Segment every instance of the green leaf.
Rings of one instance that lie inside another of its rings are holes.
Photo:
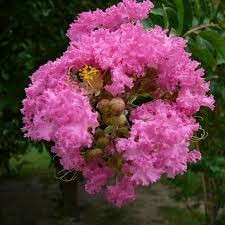
[[[194,43],[189,43],[188,48],[189,46],[189,48],[192,53],[192,55],[203,63],[207,64],[208,65],[213,69],[211,70],[215,70],[216,68],[216,64],[217,64],[215,59],[209,50],[205,47],[201,45]]]
[[[212,0],[210,3],[210,20],[214,20],[216,18],[217,14],[220,4],[221,4],[223,3],[219,1],[221,0]]]
[[[199,33],[200,36],[212,44],[216,50],[220,53],[223,58],[225,59],[225,39],[218,33],[214,31],[210,30],[205,30],[207,31],[203,31]]]
[[[154,25],[151,21],[150,19],[146,19],[142,21],[142,24],[145,29],[148,29],[154,27]]]
[[[195,14],[198,19],[199,21],[201,17],[201,9],[199,0],[194,0],[194,8]]]
[[[177,35],[181,35],[183,31],[184,21],[184,9],[183,0],[174,0],[176,5],[177,11],[178,26],[176,30],[177,34]]]
[[[163,16],[163,12],[162,8],[156,8],[151,10],[151,14],[159,16]]]
[[[167,13],[167,8],[163,5],[165,4],[162,4],[163,8],[163,15],[164,25],[167,30],[169,27],[169,21]]]
[[[190,0],[185,0],[183,1],[184,13],[184,29],[188,29],[192,26],[193,16],[192,8],[190,2]]]
[[[168,18],[169,24],[169,28],[171,29],[175,27],[177,27],[177,21],[176,16],[177,18],[177,13],[175,9],[170,7],[166,5],[165,4],[166,11]]]

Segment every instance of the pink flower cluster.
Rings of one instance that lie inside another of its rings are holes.
[[[98,125],[97,117],[98,117],[97,113],[92,112],[89,102],[88,97],[85,96],[83,91],[76,86],[69,83],[67,77],[68,60],[60,59],[54,62],[49,62],[33,74],[31,78],[32,84],[26,90],[27,99],[24,99],[22,112],[24,116],[23,120],[25,124],[23,129],[26,133],[26,136],[34,140],[54,141],[55,145],[51,150],[61,158],[61,162],[65,169],[81,168],[84,163],[84,159],[80,156],[80,148],[85,147],[90,147],[92,143],[92,132],[94,133],[95,129]],[[91,133],[87,130],[91,128]]]
[[[62,57],[39,68],[31,77],[32,82],[26,90],[27,98],[23,101],[24,129],[26,136],[36,140],[43,140],[55,142],[51,150],[61,159],[62,166],[67,170],[80,170],[87,181],[85,186],[86,192],[95,193],[106,187],[106,198],[120,208],[124,203],[135,199],[135,188],[139,185],[149,185],[159,180],[162,174],[167,174],[170,178],[183,173],[187,170],[187,163],[197,161],[202,157],[198,150],[189,151],[191,138],[199,128],[199,126],[193,115],[203,106],[213,109],[214,100],[212,96],[207,94],[209,90],[209,83],[205,82],[203,69],[199,69],[199,63],[190,59],[191,54],[185,51],[186,43],[185,39],[167,36],[167,32],[158,26],[147,31],[143,28],[141,21],[146,18],[153,5],[149,0],[139,3],[134,0],[125,0],[116,6],[112,6],[104,12],[100,10],[80,14],[80,16],[70,27],[68,34],[70,45]],[[90,150],[94,146],[96,129],[102,125],[101,114],[83,86],[80,86],[77,80],[71,80],[67,72],[71,68],[75,75],[86,65],[91,65],[101,71],[103,81],[109,73],[112,82],[104,84],[100,92],[107,92],[112,98],[117,97],[123,99],[127,107],[129,95],[137,83],[147,76],[148,70],[153,68],[156,74],[152,81],[157,88],[148,88],[147,93],[151,95],[153,100],[134,109],[128,114],[128,107],[124,112],[129,123],[129,137],[116,137],[104,150],[104,154],[89,160],[84,157],[84,150]],[[114,184],[107,184],[109,180],[115,180]]]
[[[94,12],[87,12],[81,13],[79,18],[72,23],[68,31],[67,35],[71,41],[76,41],[80,39],[84,35],[89,34],[96,29],[103,28],[110,29],[112,32],[119,28],[121,24],[134,22],[143,20],[148,17],[149,10],[153,8],[153,5],[150,0],[147,0],[142,3],[137,4],[136,1],[129,0],[125,0],[116,6],[109,7],[105,12],[99,9]]]

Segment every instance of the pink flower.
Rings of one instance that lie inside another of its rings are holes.
[[[200,158],[200,152],[189,152],[188,148],[190,140],[194,132],[198,130],[198,124],[196,124],[194,119],[189,118],[185,115],[177,110],[175,106],[163,103],[163,102],[159,100],[154,102],[145,104],[133,111],[131,117],[133,124],[130,137],[127,139],[123,138],[118,141],[117,146],[117,150],[122,153],[125,160],[129,162],[131,173],[132,174],[131,179],[137,185],[148,185],[158,180],[162,174],[167,173],[169,177],[173,177],[186,171],[188,162],[194,162]]]
[[[114,30],[102,28],[81,37],[79,41],[72,41],[68,50],[64,55],[71,58],[74,57],[78,62],[78,58],[83,59],[83,64],[93,64],[102,69],[110,71],[112,83],[104,88],[115,96],[125,92],[126,88],[132,89],[134,79],[141,77],[145,74],[147,68],[154,68],[157,72],[156,83],[162,91],[172,93],[179,89],[177,104],[186,114],[191,115],[197,112],[201,106],[206,106],[213,109],[214,102],[213,97],[208,95],[209,87],[209,83],[206,83],[202,77],[205,72],[201,69],[196,69],[200,64],[190,59],[190,54],[185,51],[186,42],[183,38],[170,37],[158,26],[150,30],[145,30],[139,21],[138,24],[126,23]]]
[[[84,176],[87,180],[87,182],[85,186],[85,190],[89,193],[91,193],[91,194],[99,192],[101,190],[102,186],[106,185],[108,178],[113,176],[114,174],[113,170],[110,168],[106,167],[105,163],[104,161],[100,159],[96,159],[87,164],[88,165],[84,168],[83,173]]]
[[[92,111],[88,98],[84,96],[84,92],[77,87],[69,84],[65,67],[62,71],[62,64],[64,67],[64,58],[53,63],[49,63],[39,69],[32,77],[33,84],[28,88],[26,89],[27,97],[23,102],[24,106],[21,111],[25,115],[23,119],[25,124],[23,131],[26,132],[26,136],[31,138],[34,140],[43,140],[56,142],[52,150],[60,157],[62,158],[61,162],[65,169],[79,169],[83,165],[84,161],[80,155],[79,149],[82,147],[90,147],[92,143],[92,135],[88,128],[90,128],[93,133],[98,125],[97,117],[98,115]]]
[[[118,207],[120,207],[124,205],[124,203],[129,202],[135,200],[136,196],[135,195],[135,186],[133,182],[131,181],[129,177],[123,177],[122,179],[117,181],[117,183],[113,186],[108,186],[106,196],[108,201],[112,203]]]
[[[109,8],[104,12],[98,9],[94,12],[87,12],[81,13],[78,19],[71,24],[67,34],[71,41],[77,41],[84,35],[89,35],[97,29],[102,28],[106,28],[111,30],[115,30],[119,28],[121,24],[137,21],[140,21],[148,17],[149,10],[153,8],[153,4],[148,0],[147,0],[142,3],[137,3],[136,0],[123,0],[123,2],[119,3],[118,6],[113,6]]]

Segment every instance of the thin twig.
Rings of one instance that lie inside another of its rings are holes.
[[[193,33],[195,33],[200,30],[211,27],[216,27],[220,26],[217,24],[211,23],[209,24],[203,24],[199,26],[193,28],[187,31],[183,36],[184,37],[185,37]]]

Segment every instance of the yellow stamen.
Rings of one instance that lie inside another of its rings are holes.
[[[84,80],[89,81],[93,80],[93,76],[97,75],[98,72],[99,74],[99,70],[98,70],[94,67],[90,65],[85,65],[84,68],[79,70],[80,73],[79,74]]]

